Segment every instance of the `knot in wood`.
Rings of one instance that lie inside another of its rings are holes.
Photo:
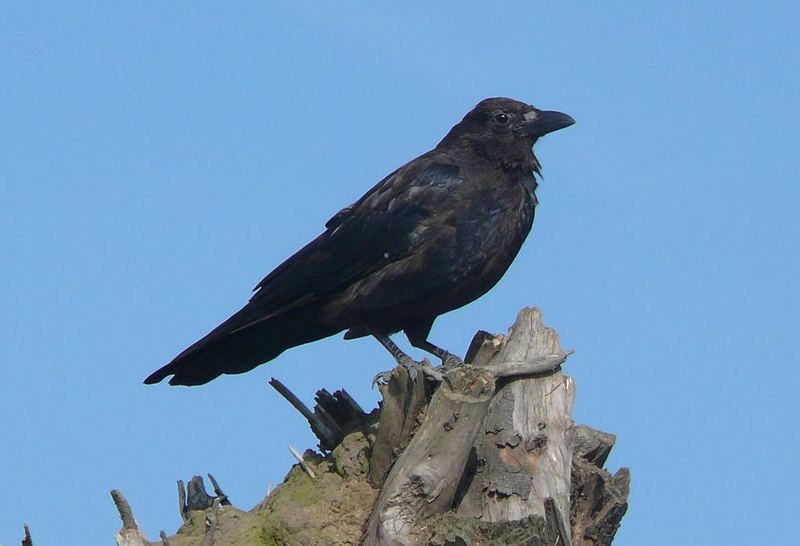
[[[541,434],[529,439],[525,441],[525,449],[530,452],[538,450],[542,450],[547,444],[548,439],[546,435]]]

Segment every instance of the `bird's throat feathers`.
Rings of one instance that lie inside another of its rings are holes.
[[[487,160],[494,166],[510,173],[533,173],[541,178],[541,165],[533,150],[534,139],[519,139],[513,142],[478,139],[471,138],[467,135],[463,135],[459,138],[453,138],[454,135],[450,134],[441,141],[437,147],[451,150],[456,147],[469,153],[473,153]]]
[[[474,147],[477,152],[498,167],[508,172],[515,174],[522,174],[533,173],[541,178],[541,166],[532,148],[532,144],[525,142],[521,142],[520,145],[512,147],[504,146],[500,149],[494,149],[493,143],[476,143],[481,145]]]

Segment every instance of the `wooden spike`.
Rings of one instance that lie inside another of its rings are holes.
[[[292,454],[298,462],[303,470],[313,479],[316,479],[316,476],[312,469],[306,464],[301,455],[296,449],[289,445],[288,448]]]
[[[22,541],[22,546],[33,546],[33,542],[31,536],[29,527],[27,523],[25,523],[24,526],[24,538]]]
[[[132,511],[128,502],[120,490],[111,490],[111,495],[122,521],[122,527],[115,537],[118,546],[150,546],[150,542],[146,538],[138,526],[133,516]]]
[[[212,474],[208,473],[207,475],[211,483],[215,493],[220,500],[221,505],[232,505],[227,496],[222,490],[218,483]]]
[[[284,385],[278,379],[272,378],[268,383],[294,407],[305,417],[314,433],[320,441],[320,446],[324,449],[333,449],[337,441],[338,435],[336,431],[332,429],[324,419],[311,410],[295,395]]]
[[[187,521],[188,513],[186,499],[186,492],[184,483],[181,479],[177,481],[178,494],[179,508],[179,512],[183,521]]]

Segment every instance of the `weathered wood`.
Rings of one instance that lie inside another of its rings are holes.
[[[179,512],[183,521],[187,521],[187,515],[186,492],[184,483],[181,479],[177,481],[178,496],[179,508]]]
[[[428,532],[418,524],[430,516],[444,512],[450,509],[476,434],[495,389],[494,376],[487,370],[470,366],[456,369],[448,381],[444,382],[434,394],[424,420],[411,441],[389,473],[367,527],[365,546],[412,544],[420,543],[421,535]]]
[[[136,522],[129,504],[120,490],[111,490],[111,495],[122,521],[122,527],[115,537],[118,546],[150,546],[149,542],[144,535]]]
[[[584,425],[576,425],[573,430],[574,455],[583,459],[599,468],[603,467],[616,441],[616,436],[612,434],[596,430]]]
[[[33,546],[33,543],[29,527],[27,523],[25,524],[24,525],[24,537],[22,541],[21,542],[22,546]]]
[[[556,506],[552,498],[546,498],[544,502],[545,513],[547,521],[554,521],[557,532],[558,541],[555,543],[558,545],[572,546],[571,534],[568,526],[568,522],[565,522],[561,513]]]
[[[338,413],[334,416],[338,422],[342,423],[363,418],[366,413],[362,408],[349,394],[346,390],[342,389],[335,391],[332,397],[336,404],[324,402],[321,393],[330,396],[324,388],[317,392],[316,401],[319,406],[323,407],[331,413]]]
[[[314,410],[310,410],[305,404],[284,385],[273,377],[269,383],[272,387],[296,408],[307,420],[313,433],[318,437],[320,449],[324,451],[332,451],[342,440],[351,427],[351,423],[363,421],[366,413],[344,389],[336,391],[332,395],[325,389],[321,389],[316,392]]]
[[[434,394],[419,428],[389,473],[367,527],[365,545],[422,544],[431,532],[423,523],[431,517],[451,509],[471,453],[476,446],[484,466],[505,467],[497,483],[484,484],[489,474],[466,486],[466,494],[460,503],[471,502],[476,515],[489,522],[520,520],[530,516],[546,518],[545,499],[552,497],[561,521],[568,521],[571,449],[564,446],[571,421],[559,421],[554,413],[526,406],[537,401],[553,400],[558,410],[565,411],[569,420],[571,383],[558,372],[553,373],[568,356],[558,345],[556,332],[543,327],[539,311],[527,309],[521,312],[509,337],[491,340],[483,336],[471,351],[471,361],[482,366],[467,365],[447,371],[445,380]],[[490,506],[503,486],[508,490],[507,496],[516,493],[520,500]],[[504,397],[505,402],[518,400],[522,406],[516,411],[513,405],[500,414],[505,407],[495,402],[504,391],[517,397]],[[498,379],[522,374],[524,379],[507,381],[495,395]],[[542,456],[567,457],[567,461],[538,463]],[[562,523],[563,544],[569,544],[569,529]],[[535,382],[516,394],[514,385]],[[486,422],[493,407],[498,408],[487,429]],[[531,495],[531,488],[544,484],[537,495]],[[548,442],[548,434],[565,438]],[[529,375],[533,371],[549,373],[535,377]],[[558,451],[552,456],[548,450],[554,448]],[[564,396],[557,392],[560,386],[565,392]],[[486,463],[487,456],[496,460]]]
[[[496,351],[491,351],[491,347],[495,346],[497,336],[483,330],[479,330],[474,336],[468,348],[464,358],[464,363],[475,365],[484,365],[488,360]],[[486,349],[490,349],[491,354],[487,355]],[[478,356],[481,353],[483,353],[479,359]],[[499,345],[496,349],[499,350]]]
[[[556,523],[554,519],[549,520],[536,516],[514,521],[492,522],[483,521],[478,519],[461,517],[451,512],[443,515],[436,521],[432,537],[427,545],[432,546],[564,546],[560,543]]]
[[[579,425],[575,430],[576,443],[571,476],[571,504],[570,517],[575,546],[610,546],[627,510],[627,497],[629,493],[630,475],[628,468],[619,469],[613,476],[602,467],[616,439],[613,435]]]
[[[552,498],[561,518],[568,522],[571,463],[572,459],[571,414],[574,397],[574,385],[571,379],[558,371],[517,378],[506,382],[498,391],[489,406],[482,433],[477,436],[475,446],[478,461],[474,475],[458,508],[458,514],[493,522],[521,520],[530,516],[545,517],[544,499]],[[561,350],[556,330],[544,327],[539,309],[526,308],[520,312],[509,336],[490,341],[484,339],[482,346],[496,352],[485,366],[504,375],[517,369],[536,371],[565,359],[571,353]]]
[[[171,546],[171,544],[164,530],[161,530],[159,534],[160,537],[162,542],[162,546]]]
[[[311,410],[295,395],[284,385],[277,379],[271,377],[269,384],[306,418],[312,430],[319,440],[321,449],[332,449],[336,444],[341,431],[335,422]]]
[[[187,496],[186,507],[188,511],[199,510],[205,510],[212,506],[214,499],[206,492],[204,481],[201,476],[195,475],[189,482],[187,488]]]
[[[179,480],[179,508],[185,523],[171,541],[176,544],[207,546],[214,544],[299,543],[316,546],[362,542],[368,546],[512,546],[609,546],[626,511],[630,474],[624,467],[613,476],[602,468],[614,444],[615,436],[572,423],[573,381],[561,373],[560,367],[570,353],[560,348],[556,332],[544,326],[538,309],[523,309],[507,335],[475,334],[462,367],[440,370],[434,381],[422,373],[412,377],[403,365],[383,375],[381,408],[368,414],[344,391],[317,390],[312,411],[276,380],[273,386],[306,417],[320,440],[321,453],[293,451],[304,471],[293,470],[282,485],[253,510],[253,519],[229,505],[229,501],[214,477],[208,473],[216,498],[207,494],[202,478],[194,476],[185,489]],[[124,524],[117,543],[124,546],[147,545],[122,494],[118,508]],[[162,531],[160,544],[168,546],[170,539]]]
[[[326,451],[333,451],[343,440],[346,436],[356,428],[365,428],[368,424],[366,414],[359,404],[343,389],[337,390],[332,395],[325,389],[321,389],[316,392],[314,412],[319,415],[329,417],[336,425],[338,434],[334,442],[324,446],[320,442],[320,447]]]
[[[230,506],[231,503],[227,496],[222,490],[219,484],[212,474],[208,473],[207,475],[211,483],[216,496],[219,498],[221,504],[224,505]]]
[[[316,479],[316,476],[312,468],[308,465],[306,463],[302,455],[294,448],[290,445],[288,448],[290,452],[297,461],[302,469],[308,474],[311,479]]]
[[[413,379],[404,366],[398,366],[391,372],[388,382],[379,386],[383,399],[378,429],[373,446],[369,472],[369,480],[376,488],[380,488],[392,464],[408,443],[419,422],[419,415],[428,402],[427,381],[423,374],[418,374]]]

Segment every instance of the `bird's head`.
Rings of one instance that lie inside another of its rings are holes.
[[[518,164],[525,167],[532,160],[534,164],[533,170],[538,170],[538,165],[531,149],[534,143],[542,136],[574,124],[575,120],[570,116],[561,112],[541,110],[531,105],[508,98],[488,98],[477,104],[448,134],[439,145],[458,145],[458,143],[469,145],[490,159],[507,164]]]

